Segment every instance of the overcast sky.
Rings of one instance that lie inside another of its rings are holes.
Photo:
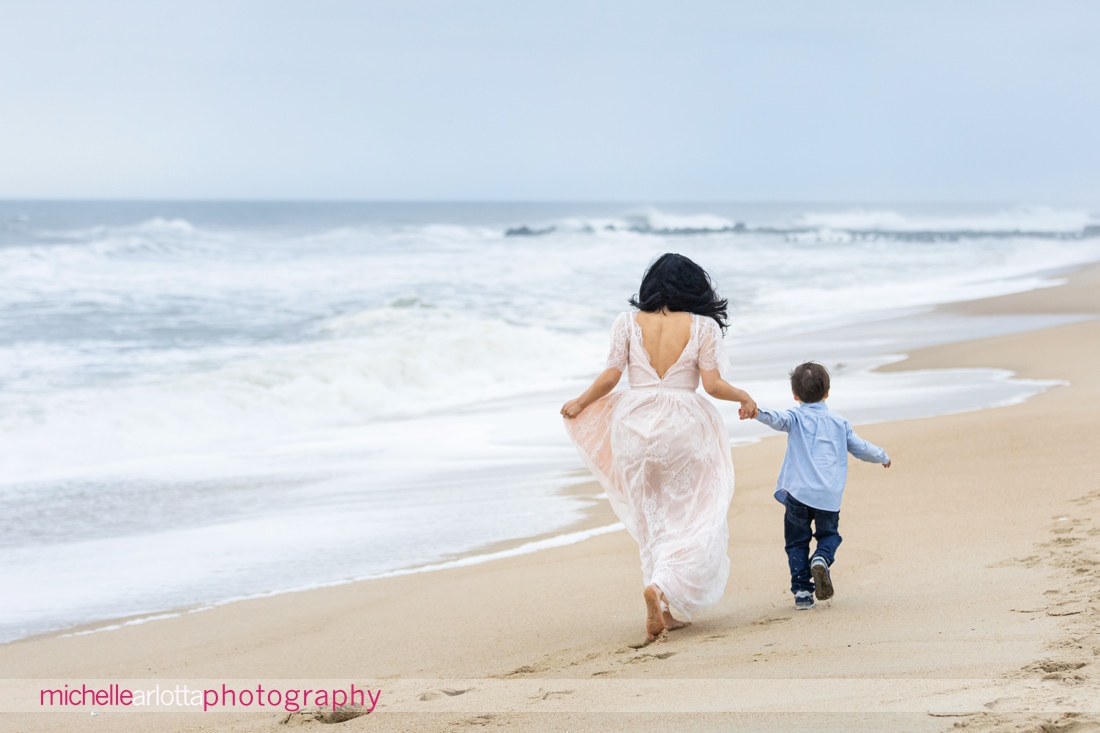
[[[372,1],[100,0],[85,2],[0,0],[0,198],[186,198],[927,201],[970,200],[1044,204],[1100,203],[1100,2],[977,0],[716,2],[406,0]]]

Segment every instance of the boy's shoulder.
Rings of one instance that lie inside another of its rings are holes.
[[[827,420],[847,427],[851,424],[844,416],[830,409],[824,400],[816,403],[802,403],[791,409],[792,413],[818,420]]]

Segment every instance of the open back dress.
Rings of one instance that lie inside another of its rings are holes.
[[[565,425],[582,458],[604,488],[612,508],[639,546],[644,585],[655,584],[662,590],[670,605],[687,616],[716,602],[723,594],[729,573],[727,512],[734,492],[734,473],[726,426],[714,405],[698,391],[701,369],[728,372],[720,328],[712,318],[693,314],[689,341],[678,359],[661,378],[652,366],[634,312],[621,313],[614,322],[607,366],[626,372],[630,389],[615,391],[593,403]]]

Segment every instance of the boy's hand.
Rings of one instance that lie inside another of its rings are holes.
[[[584,407],[578,399],[572,399],[565,403],[560,410],[560,414],[567,419],[573,419],[583,411]]]
[[[888,461],[882,465],[884,469],[888,469],[891,467],[892,463],[892,459],[888,459]]]
[[[751,400],[741,403],[739,409],[739,417],[741,420],[752,419],[756,417],[759,413],[756,403]]]

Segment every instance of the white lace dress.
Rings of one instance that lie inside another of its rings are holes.
[[[718,323],[708,317],[692,315],[691,337],[679,358],[662,379],[655,371],[644,348],[642,333],[632,313],[621,313],[614,323],[608,365],[626,372],[630,389],[616,391],[588,406],[579,416],[564,423],[583,459],[605,489],[612,508],[639,545],[644,585],[657,584],[672,606],[687,616],[718,601],[723,593],[729,573],[727,513],[734,489],[734,473],[726,426],[714,405],[696,391],[700,382],[700,369],[717,369],[729,373]]]

